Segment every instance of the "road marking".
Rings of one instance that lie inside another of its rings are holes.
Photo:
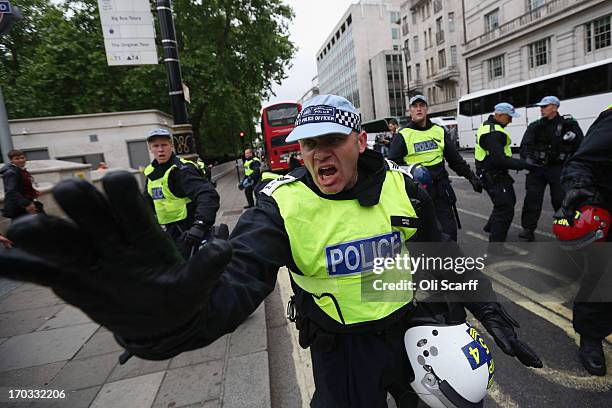
[[[478,213],[467,210],[461,208],[457,208],[458,211],[481,219],[486,220],[488,221],[489,217],[487,216],[482,215]],[[556,238],[554,234],[538,230],[533,231],[537,234],[551,238]],[[511,226],[522,230],[522,226],[519,225],[515,223],[512,223]]]
[[[583,391],[606,392],[612,389],[612,378],[608,377],[582,376],[567,370],[557,369],[552,369],[546,366],[546,362],[544,362],[545,366],[542,368],[526,368],[531,372],[540,376],[544,377],[547,381],[555,383],[563,387]],[[527,300],[520,300],[521,295],[513,293],[512,291],[507,291],[503,294],[518,305],[560,327],[558,324],[549,319],[550,318],[559,320],[562,325],[566,326],[564,330],[570,338],[576,336],[571,325],[562,318],[558,316],[552,316],[553,314],[535,303]],[[476,328],[482,332],[487,332],[479,321],[475,320],[471,322]],[[606,355],[608,369],[610,369],[610,352],[609,348],[604,351]],[[497,293],[502,293],[506,291],[495,283],[493,285]],[[492,395],[495,401],[499,403]]]
[[[500,386],[498,383],[494,382],[492,387],[488,390],[488,394],[491,398],[499,407],[504,408],[519,408],[519,404],[513,400],[511,396],[507,394],[502,391]]]
[[[507,248],[519,255],[525,255],[529,254],[529,251],[523,249],[511,244],[505,243],[503,245]],[[465,231],[466,234],[483,241],[488,242],[488,237],[482,234],[478,233],[468,230]],[[497,245],[501,245],[502,243],[497,243]]]

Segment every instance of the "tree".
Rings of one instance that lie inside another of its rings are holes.
[[[170,110],[164,65],[109,67],[106,62],[96,0],[69,1],[57,5],[44,0],[23,0],[18,4],[26,18],[18,22],[0,46],[0,84],[3,88],[10,117],[17,118],[147,109]],[[207,157],[236,153],[240,128],[254,135],[254,124],[261,108],[261,100],[269,98],[273,84],[283,79],[295,49],[288,37],[288,24],[293,16],[292,10],[279,0],[175,0],[173,6],[184,82],[190,87],[192,103],[187,107],[200,147]]]

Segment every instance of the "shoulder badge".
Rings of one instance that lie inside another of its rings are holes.
[[[271,196],[274,191],[279,187],[285,184],[289,184],[298,180],[296,177],[289,175],[284,176],[276,179],[274,179],[267,183],[265,187],[260,192],[266,195]]]

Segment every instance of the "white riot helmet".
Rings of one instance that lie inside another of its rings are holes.
[[[444,326],[432,325],[412,327],[406,331],[404,338],[406,350],[415,375],[415,380],[410,384],[420,398],[431,408],[473,408],[482,407],[488,389],[492,383],[494,366],[490,349],[477,331],[466,323],[456,325]]]

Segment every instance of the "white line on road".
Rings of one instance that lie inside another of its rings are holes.
[[[485,216],[481,214],[467,210],[461,208],[457,208],[458,211],[484,220],[488,220],[490,218],[487,216]],[[551,233],[545,232],[537,230],[533,231],[537,234],[551,238],[557,238]],[[523,227],[515,223],[513,223],[510,225],[516,228],[521,229]]]
[[[507,243],[503,243],[504,247],[509,249],[519,255],[526,255],[530,252],[525,250],[514,245],[509,244]],[[468,230],[465,230],[466,234],[483,241],[488,242],[488,237],[485,236],[485,235]],[[497,245],[503,244],[501,243],[497,243]]]

